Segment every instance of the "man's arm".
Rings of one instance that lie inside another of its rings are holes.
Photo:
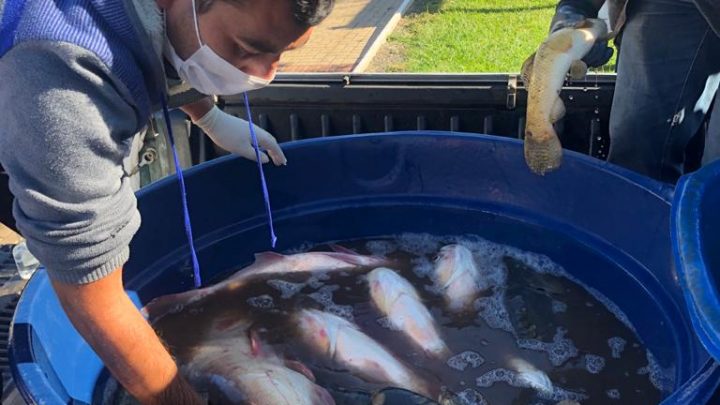
[[[11,189],[16,198],[15,213],[18,227],[25,238],[32,253],[45,265],[65,311],[79,332],[122,385],[146,404],[193,404],[201,402],[181,377],[170,355],[123,290],[120,270],[129,256],[129,243],[141,223],[128,173],[131,167],[123,167],[123,162],[130,152],[131,138],[144,123],[137,121],[127,90],[95,55],[72,44],[32,41],[17,45],[0,59],[0,77],[13,78],[3,83],[0,93],[0,109],[3,113],[3,124],[0,128],[0,161],[9,176]]]
[[[561,0],[558,4],[557,8],[559,11],[562,7],[569,6],[574,9],[583,12],[584,15],[590,17],[597,17],[599,11],[603,5],[607,1],[603,0]]]
[[[572,27],[586,18],[597,18],[599,11],[605,2],[604,0],[561,0],[558,4],[550,26],[550,32],[554,32],[560,29],[568,27]],[[592,48],[582,60],[590,67],[598,67],[607,63],[613,55],[613,49],[608,46],[607,40],[603,39],[595,43]],[[611,31],[614,27],[608,27]]]
[[[123,289],[122,278],[122,268],[100,280],[86,285],[72,285],[53,280],[53,286],[67,315],[75,327],[103,361],[106,366],[115,377],[129,392],[143,404],[202,404],[201,400],[186,381],[180,376],[177,366],[151,327],[138,311]]]
[[[190,117],[191,121],[196,122],[206,115],[215,105],[214,100],[210,97],[206,97],[194,103],[190,103],[179,108],[184,112]]]

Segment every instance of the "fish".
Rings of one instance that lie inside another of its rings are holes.
[[[552,394],[554,390],[553,384],[547,374],[541,371],[525,360],[518,358],[514,358],[510,360],[510,365],[517,373],[516,379],[518,383],[528,386],[542,393],[548,394]]]
[[[556,326],[546,321],[553,318],[557,315],[553,311],[553,301],[562,302],[567,294],[560,277],[550,274],[539,272],[517,259],[507,256],[502,259],[507,270],[506,287],[503,298],[515,336],[520,339],[551,340],[556,333]]]
[[[248,331],[249,324],[241,319],[233,318],[215,319],[207,337],[202,343],[179,357],[182,372],[195,387],[208,392],[212,404],[256,404],[301,405],[335,405],[332,396],[323,388],[316,384],[311,371],[299,362],[284,360],[271,350],[262,345],[258,338]]]
[[[356,376],[366,381],[404,389],[430,397],[430,393],[427,385],[383,346],[359,330],[357,326],[345,319],[326,312],[313,309],[303,309],[296,313],[295,321],[298,328],[300,338],[312,350],[351,372]]]
[[[222,282],[208,287],[158,297],[149,302],[142,310],[143,314],[154,323],[166,315],[180,312],[187,306],[202,300],[221,291],[235,291],[258,279],[277,275],[294,273],[333,272],[357,270],[388,265],[392,262],[386,257],[361,255],[346,249],[335,246],[332,248],[343,251],[327,252],[311,252],[288,255],[283,255],[272,252],[267,252],[256,254],[254,263],[240,270]]]
[[[463,245],[455,244],[445,246],[441,249],[436,260],[433,275],[435,286],[442,291],[449,309],[454,312],[460,312],[470,307],[481,291],[480,284],[480,273],[475,262],[472,251]]]
[[[559,95],[569,70],[574,77],[584,76],[588,68],[581,61],[596,42],[608,36],[608,27],[602,19],[585,19],[574,26],[561,29],[549,35],[534,54],[524,62],[521,75],[528,91],[527,110],[524,149],[525,160],[529,168],[538,175],[544,175],[559,168],[562,162],[562,146],[553,125],[565,115],[565,106]]]
[[[438,357],[446,357],[450,351],[437,330],[433,317],[427,308],[422,304],[421,299],[413,286],[404,278],[391,269],[385,268],[377,268],[367,275],[371,298],[375,305],[388,319],[393,328],[404,333],[427,354]]]

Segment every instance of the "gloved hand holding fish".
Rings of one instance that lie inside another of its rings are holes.
[[[504,383],[527,399],[551,404],[588,399],[583,390],[573,391],[554,384],[553,367],[574,367],[583,360],[561,330],[554,326],[539,328],[533,326],[537,315],[526,312],[534,307],[563,308],[557,301],[561,286],[549,291],[542,286],[560,283],[539,272],[532,278],[527,272],[534,271],[491,245],[474,245],[454,238],[420,254],[408,247],[381,254],[369,248],[366,255],[335,245],[327,245],[331,250],[282,255],[274,253],[258,253],[253,263],[220,282],[206,288],[158,297],[143,309],[165,343],[190,383],[214,405],[223,404],[319,404],[381,405],[385,404],[470,405],[505,402],[507,391],[487,395],[487,390]],[[513,285],[519,278],[531,281],[543,291]],[[603,366],[591,355],[591,370],[596,374]],[[487,342],[501,335],[509,341]],[[496,320],[496,316],[508,318],[509,325]],[[556,334],[548,344],[547,332]]]
[[[579,22],[574,26],[560,29],[550,34],[535,53],[526,60],[522,69],[522,77],[528,92],[527,113],[525,135],[525,159],[530,169],[536,174],[543,175],[558,168],[562,161],[562,146],[553,125],[565,115],[565,106],[559,95],[569,71],[574,80],[584,77],[587,71],[587,66],[582,60],[596,42],[604,39],[608,34],[607,24],[602,19],[586,19]]]

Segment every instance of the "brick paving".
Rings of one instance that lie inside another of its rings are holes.
[[[402,4],[404,0],[337,0],[334,10],[328,18],[320,25],[316,27],[310,40],[303,48],[285,53],[280,62],[280,72],[349,72],[353,70]]]
[[[1,223],[0,224],[0,245],[13,245],[19,243],[21,239],[21,237]]]

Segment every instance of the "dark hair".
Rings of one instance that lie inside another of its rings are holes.
[[[299,24],[305,26],[315,26],[322,22],[331,12],[334,6],[335,0],[293,0],[294,6],[294,17]]]
[[[293,15],[297,23],[301,26],[315,26],[321,23],[330,13],[334,6],[336,0],[287,0],[293,2]],[[198,12],[203,13],[209,10],[215,0],[196,0],[196,5]],[[221,0],[233,3],[247,4],[248,0]]]

